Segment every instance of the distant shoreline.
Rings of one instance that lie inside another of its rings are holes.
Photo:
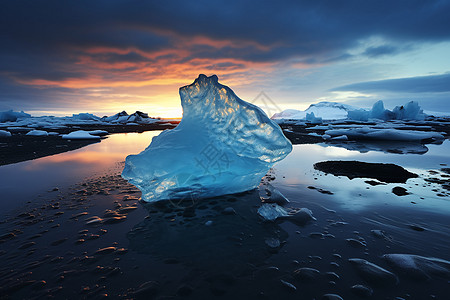
[[[99,142],[102,139],[96,140],[72,139],[62,139],[61,136],[28,136],[23,133],[16,133],[9,137],[0,137],[0,166],[12,164],[35,159],[58,154],[78,149],[91,144]],[[67,134],[76,130],[92,131],[95,130],[106,130],[109,134],[120,133],[140,133],[148,131],[171,129],[177,126],[177,122],[166,122],[162,124],[121,125],[112,125],[84,124],[65,127],[54,131],[60,134]]]
[[[78,149],[91,144],[101,141],[101,139],[97,140],[72,140],[62,139],[61,136],[27,136],[23,133],[16,133],[9,137],[0,137],[0,166],[12,164],[44,157]],[[120,133],[141,133],[147,131],[163,130],[175,128],[179,122],[174,121],[162,123],[128,125],[118,124],[111,125],[99,124],[80,124],[69,126],[56,130],[60,134],[66,134],[75,130],[82,130],[86,131],[99,130],[106,130],[109,134]],[[325,131],[322,129],[314,129],[315,124],[305,124],[299,125],[291,123],[287,122],[279,124],[287,138],[294,144],[313,144],[325,142],[321,136]],[[422,130],[425,131],[433,131],[445,133],[445,138],[448,139],[450,135],[450,122],[436,122],[431,126],[432,130]],[[332,122],[333,126],[352,125],[347,120],[340,122]],[[413,122],[409,122],[404,128],[407,129],[416,125],[421,125],[422,123],[416,124]],[[355,122],[358,124],[370,125],[370,122],[366,123]],[[417,144],[428,144],[427,140]]]

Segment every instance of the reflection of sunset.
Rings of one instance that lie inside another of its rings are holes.
[[[77,90],[74,109],[65,109],[65,113],[80,113],[78,105],[82,105],[83,111],[87,111],[101,115],[110,115],[126,109],[129,113],[139,110],[148,112],[150,116],[159,117],[181,117],[180,102],[178,95],[178,88],[191,83],[200,74],[216,74],[220,77],[223,84],[230,85],[235,87],[252,85],[256,80],[261,79],[259,74],[273,71],[275,67],[274,63],[265,61],[253,61],[230,56],[223,57],[197,56],[194,52],[199,48],[205,47],[205,51],[228,51],[235,52],[244,49],[256,49],[262,52],[270,51],[270,47],[252,41],[223,39],[219,40],[212,39],[205,36],[196,36],[192,38],[176,36],[177,42],[175,47],[160,49],[144,50],[137,47],[116,47],[94,46],[83,47],[77,46],[67,49],[72,55],[75,62],[69,67],[74,73],[63,77],[41,76],[21,77],[11,73],[10,78],[17,83],[31,87],[43,89],[62,89]],[[101,100],[102,106],[97,105]],[[254,72],[254,76],[248,75]]]
[[[30,161],[23,165],[23,170],[32,171],[36,171],[42,168],[46,168],[50,165],[56,165],[60,167],[67,165],[67,167],[76,166],[76,168],[97,170],[101,170],[111,166],[115,163],[124,161],[127,155],[132,154],[137,154],[143,150],[150,144],[152,137],[158,135],[161,131],[151,131],[140,134],[136,133],[120,134],[112,135],[99,143],[92,144],[77,150],[67,152]]]

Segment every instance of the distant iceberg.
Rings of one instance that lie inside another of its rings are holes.
[[[315,104],[311,104],[307,110],[303,111],[289,109],[279,113],[275,113],[271,118],[275,120],[303,120],[315,124],[320,124],[320,119],[327,120],[337,120],[346,119],[358,121],[367,121],[371,119],[376,119],[385,121],[392,120],[424,120],[427,116],[420,107],[418,103],[413,101],[401,106],[397,106],[391,111],[384,108],[384,103],[380,100],[375,103],[370,110],[368,110],[336,102],[320,102]]]
[[[127,156],[122,176],[141,190],[143,199],[149,202],[168,199],[181,199],[190,197],[203,198],[242,192],[256,188],[259,184],[261,179],[274,164],[282,159],[292,151],[292,145],[282,132],[279,126],[275,123],[259,108],[238,98],[230,88],[219,83],[217,76],[200,75],[193,84],[180,88],[181,103],[183,108],[183,119],[175,129],[164,131],[152,140],[151,144],[141,154]]]
[[[359,108],[353,106],[336,102],[330,102],[324,101],[318,103],[312,104],[304,111],[297,110],[291,109],[286,110],[280,113],[275,113],[270,119],[288,119],[299,120],[304,119],[308,120],[306,115],[313,113],[314,118],[321,118],[325,120],[346,119],[348,111],[355,110]]]
[[[367,121],[370,119],[377,119],[386,121],[391,120],[425,120],[426,115],[420,107],[418,103],[414,101],[411,101],[406,104],[401,106],[397,106],[391,111],[384,108],[384,104],[381,100],[376,102],[373,106],[371,110],[360,109],[348,111],[348,119],[362,121]]]
[[[32,116],[22,111],[20,112],[16,112],[12,110],[8,110],[10,111],[6,111],[0,112],[0,123],[7,122],[15,122],[17,119],[22,118],[29,118]]]

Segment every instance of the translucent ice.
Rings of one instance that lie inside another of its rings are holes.
[[[418,103],[414,101],[411,101],[404,105],[400,106],[396,106],[392,111],[385,109],[383,101],[379,100],[373,106],[371,110],[358,109],[356,110],[348,111],[348,118],[352,120],[365,121],[369,119],[392,120],[424,120],[426,116],[423,112]]]
[[[269,119],[261,109],[238,98],[232,90],[226,86],[219,84],[217,76],[207,77],[201,74],[191,85],[180,88],[181,103],[183,110],[183,119],[175,129],[165,131],[153,139],[150,145],[141,154],[128,156],[122,176],[141,190],[143,199],[149,202],[167,199],[202,198],[241,192],[256,188],[262,178],[273,164],[282,159],[293,150],[291,143],[286,139],[278,125]]]

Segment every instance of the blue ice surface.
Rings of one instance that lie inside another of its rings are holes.
[[[183,119],[175,129],[163,131],[159,136],[154,137],[150,145],[140,154],[127,156],[122,176],[142,191],[142,199],[148,202],[170,199],[205,198],[242,192],[256,188],[259,184],[261,179],[274,164],[288,155],[292,150],[292,144],[283,134],[279,126],[274,122],[258,107],[242,100],[228,87],[219,83],[217,76],[199,75],[193,84],[179,88],[183,112]]]

